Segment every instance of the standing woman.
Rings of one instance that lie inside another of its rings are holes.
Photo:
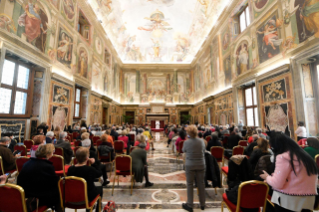
[[[317,194],[317,178],[318,172],[316,164],[309,154],[299,147],[297,143],[289,137],[282,133],[272,131],[269,133],[270,139],[270,144],[275,155],[275,170],[272,176],[265,172],[259,176],[263,179],[274,189],[271,200],[275,205],[275,212],[288,211],[294,211],[298,212],[303,211],[309,211],[314,209],[315,197]]]
[[[307,138],[307,133],[306,129],[304,125],[304,122],[299,121],[298,123],[298,127],[296,131],[295,132],[296,136],[297,134],[297,141],[301,140],[302,139]]]
[[[193,185],[196,177],[196,182],[198,187],[199,193],[199,197],[201,209],[204,210],[205,206],[205,166],[206,168],[205,161],[205,143],[202,139],[197,138],[198,131],[195,125],[191,125],[186,128],[187,134],[191,137],[185,141],[183,147],[183,151],[186,155],[186,164],[185,164],[187,187],[187,203],[183,203],[182,206],[185,210],[192,212],[193,210]]]

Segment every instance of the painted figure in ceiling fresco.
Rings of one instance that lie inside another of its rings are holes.
[[[83,77],[87,78],[88,66],[88,55],[86,51],[82,46],[79,51],[78,69],[78,74]]]
[[[72,0],[63,0],[63,5],[64,11],[68,19],[73,19],[74,15],[75,15],[75,11],[74,4]]]
[[[57,51],[58,59],[61,63],[68,65],[69,68],[71,63],[72,58],[72,54],[73,42],[72,38],[70,38],[66,32],[61,27],[60,31],[58,45]]]
[[[257,35],[259,55],[259,58],[261,63],[276,55],[280,53],[280,49],[279,48],[283,41],[283,39],[280,39],[279,36],[278,27],[281,27],[282,23],[283,22],[275,17],[277,16],[273,16],[258,30],[256,31]]]
[[[300,19],[302,19],[308,31],[313,32],[316,38],[319,38],[319,0],[305,0],[305,1],[300,10]]]
[[[157,4],[164,6],[170,6],[174,4],[175,2],[175,0],[141,0],[144,1]]]
[[[107,7],[110,12],[112,10],[111,3],[112,5],[112,0],[101,0],[100,3],[101,3],[106,7]]]
[[[17,30],[15,26],[14,27],[14,22],[8,15],[4,14],[0,14],[0,28],[5,30],[9,32],[12,30],[14,32],[18,31]]]
[[[58,9],[59,4],[59,0],[48,0]]]
[[[255,3],[256,8],[260,9],[264,7],[268,1],[269,0],[256,0],[254,1]]]
[[[28,0],[28,2],[27,3],[23,5],[25,12],[19,17],[18,22],[18,23],[20,27],[24,27],[24,32],[23,34],[26,38],[27,42],[28,42],[35,46],[43,52],[45,51],[46,41],[47,25],[48,19],[46,15],[40,7],[38,3],[33,4],[32,0]]]
[[[242,43],[238,48],[236,52],[237,60],[237,64],[236,62],[237,68],[237,75],[239,75],[245,72],[249,69],[249,55],[247,49],[247,43]]]

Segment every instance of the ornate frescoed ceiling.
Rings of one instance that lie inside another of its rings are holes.
[[[111,0],[89,0],[89,3],[102,23],[102,25],[124,64],[137,63],[179,63],[190,64],[211,30],[225,6],[229,4],[231,0],[123,0],[119,1]]]

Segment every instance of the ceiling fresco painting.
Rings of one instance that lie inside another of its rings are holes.
[[[222,11],[232,0],[129,0],[114,1],[110,0],[90,0],[89,3],[102,23],[102,25],[124,64],[133,63],[179,63],[190,64],[211,30]]]

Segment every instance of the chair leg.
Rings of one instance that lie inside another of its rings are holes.
[[[215,195],[217,195],[217,188],[215,186],[214,190],[215,188]]]
[[[224,202],[222,200],[221,207],[221,212],[223,212],[224,204]]]
[[[114,177],[112,191],[112,197],[113,195],[114,189],[116,178],[116,174],[114,174]]]
[[[118,188],[119,186],[119,174],[118,176]]]
[[[134,175],[131,175],[131,194],[132,196],[133,185],[134,179]]]

